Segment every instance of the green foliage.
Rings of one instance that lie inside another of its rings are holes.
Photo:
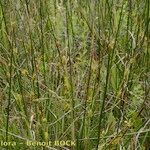
[[[94,1],[88,0],[84,1],[56,0],[34,0],[30,1],[12,0],[8,1],[0,1],[0,104],[0,141],[16,141],[18,144],[23,142],[23,146],[19,144],[15,147],[0,146],[0,149],[56,149],[88,150],[121,149],[136,149],[140,148],[144,150],[149,149],[148,145],[149,129],[149,109],[150,105],[149,100],[149,70],[150,62],[149,56],[150,52],[149,37],[150,4],[149,0],[144,1],[140,0],[135,1],[129,0],[112,0]],[[53,145],[45,147],[32,147],[25,144],[26,140],[47,142],[48,141],[72,140],[76,142],[76,146],[59,146]]]

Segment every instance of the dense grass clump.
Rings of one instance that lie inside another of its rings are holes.
[[[104,0],[100,1],[96,0],[30,0],[0,0],[0,104],[0,149],[17,150],[39,150],[43,149],[54,150],[131,150],[149,150],[150,146],[150,103],[149,99],[150,95],[149,91],[150,83],[150,61],[150,4],[150,0]],[[49,142],[53,143],[42,146],[38,145],[34,146],[28,144],[31,142]],[[56,144],[55,142],[66,141],[71,139],[72,145],[64,144]]]

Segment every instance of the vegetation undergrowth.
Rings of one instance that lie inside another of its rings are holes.
[[[150,0],[105,0],[101,1],[95,0],[38,0],[10,0],[6,1],[0,0],[0,149],[17,150],[47,150],[113,150],[150,150],[150,95],[149,91],[150,83],[150,24]],[[37,141],[35,145],[30,143]],[[39,145],[43,142],[44,145]]]

